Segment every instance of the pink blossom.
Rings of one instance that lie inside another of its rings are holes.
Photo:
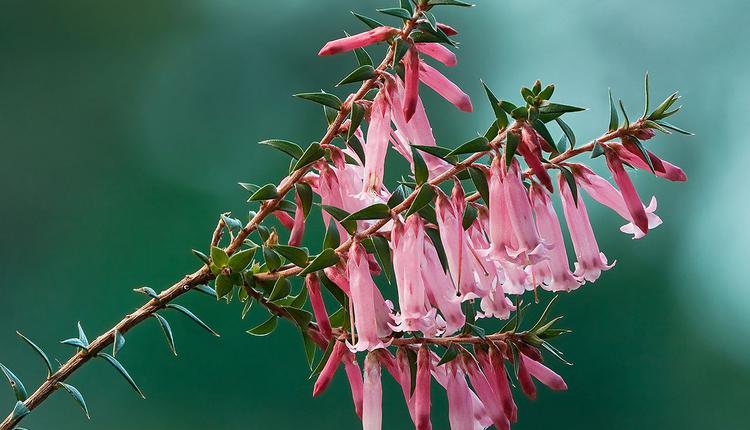
[[[500,165],[500,158],[496,157],[493,161],[490,169],[489,188],[489,195],[488,228],[491,244],[488,254],[490,258],[501,261],[511,259],[507,251],[516,247],[515,240],[511,226],[506,201],[505,175]]]
[[[521,362],[532,376],[551,389],[556,391],[567,390],[567,385],[560,375],[559,375],[539,362],[529,357],[522,352],[519,355]]]
[[[385,301],[379,289],[375,288],[373,292],[373,303],[376,315],[377,331],[377,336],[381,338],[389,336],[392,332],[391,326],[393,322],[392,313],[392,307],[389,301]],[[351,300],[352,294],[349,280],[346,276],[346,269],[336,265],[324,269],[324,274],[344,292]]]
[[[634,235],[634,239],[640,239],[646,235],[638,228],[634,226],[630,213],[620,192],[608,181],[596,174],[586,166],[579,164],[570,164],[571,170],[576,177],[579,185],[595,200],[601,204],[607,206],[630,223],[623,226],[620,230],[626,233]],[[645,210],[648,220],[648,226],[649,230],[653,229],[660,225],[662,221],[654,212],[656,209],[656,200],[653,196],[650,205]]]
[[[536,387],[532,379],[529,371],[527,365],[527,361],[520,356],[523,354],[519,354],[518,373],[518,380],[521,386],[522,391],[532,400],[536,399],[537,392]]]
[[[405,70],[404,76],[405,78],[405,92],[403,106],[403,111],[405,119],[407,122],[411,120],[416,111],[419,94],[419,65],[420,61],[418,52],[414,47],[410,47],[403,59]]]
[[[454,28],[449,25],[443,23],[438,22],[436,26],[448,36],[458,35],[458,31]]]
[[[531,169],[537,177],[547,189],[551,193],[553,190],[551,179],[546,169],[542,164],[541,159],[541,147],[547,142],[531,127],[527,125],[521,128],[521,141],[518,147],[518,151],[522,156]]]
[[[471,395],[471,391],[467,383],[464,372],[455,360],[445,364],[448,378],[447,376],[446,390],[448,399],[450,428],[453,430],[475,430],[475,421]]]
[[[377,288],[372,279],[367,263],[366,252],[359,243],[352,245],[349,251],[347,266],[351,292],[350,297],[353,305],[357,338],[357,343],[349,348],[356,351],[371,350],[386,347],[378,336],[378,326],[375,305],[375,292]]]
[[[415,46],[420,52],[429,56],[449,67],[455,66],[457,63],[457,58],[455,54],[442,44],[438,43],[416,43]]]
[[[384,91],[380,91],[375,98],[371,110],[370,120],[365,147],[365,159],[363,193],[373,192],[377,194],[381,190],[383,178],[384,166],[391,130],[391,110]]]
[[[295,199],[296,207],[295,211],[294,222],[290,234],[288,245],[293,246],[299,246],[301,243],[305,228],[305,218],[304,213],[301,202],[299,196],[295,194]]]
[[[336,342],[330,355],[319,375],[315,383],[313,391],[313,397],[320,395],[327,388],[331,381],[339,364],[347,351],[346,346],[343,342]]]
[[[577,206],[570,189],[562,175],[558,176],[558,186],[560,190],[564,213],[577,259],[575,276],[586,281],[593,282],[599,278],[601,271],[610,269],[614,264],[608,265],[606,256],[600,252],[594,233],[592,229],[583,199],[578,195]]]
[[[416,427],[415,397],[412,396],[411,383],[411,377],[412,379],[410,362],[406,348],[399,348],[396,355],[396,364],[399,376],[396,380],[402,388],[403,395],[406,402],[409,413],[412,420]]]
[[[518,163],[514,159],[504,180],[505,190],[505,198],[509,218],[518,247],[509,253],[512,258],[519,257],[522,263],[530,264],[535,263],[544,259],[545,246],[542,242],[534,222],[533,214],[527,191],[521,180]]]
[[[571,291],[581,286],[574,277],[570,270],[563,236],[559,221],[547,191],[537,184],[532,182],[531,196],[538,229],[541,237],[549,248],[547,255],[548,259],[538,264],[543,267],[542,274],[548,275],[544,281],[550,291]]]
[[[307,290],[317,325],[324,338],[329,339],[331,338],[332,329],[321,293],[319,279],[315,273],[310,273],[305,278]]]
[[[514,401],[507,375],[505,370],[503,353],[494,346],[490,347],[489,355],[490,365],[494,370],[495,378],[495,382],[504,412],[511,422],[517,422],[517,407]]]
[[[607,150],[605,153],[607,164],[620,191],[626,206],[630,214],[633,224],[645,234],[649,231],[649,222],[644,207],[636,190],[629,176],[625,170],[621,161],[614,151]]]
[[[383,26],[365,32],[331,41],[326,44],[320,51],[318,55],[320,56],[333,55],[368,46],[388,39],[399,32],[399,30],[391,27]]]
[[[355,408],[355,412],[360,419],[362,418],[363,400],[363,379],[361,371],[355,355],[350,350],[345,350],[342,359],[347,377],[349,382],[353,401]]]
[[[420,80],[462,111],[468,112],[472,112],[472,105],[469,96],[461,90],[458,86],[448,79],[438,71],[424,62],[420,62]]]
[[[510,424],[508,419],[500,406],[499,395],[493,391],[492,387],[485,374],[479,368],[475,359],[468,354],[461,354],[461,362],[465,369],[474,390],[484,406],[487,413],[498,430],[509,430]]]
[[[661,159],[652,153],[648,152],[650,158],[654,166],[661,165],[661,170],[655,170],[656,175],[665,179],[672,181],[682,182],[687,181],[687,176],[682,169]],[[616,143],[610,144],[610,148],[614,149],[620,159],[636,168],[644,170],[651,171],[647,163],[637,156],[623,147],[622,145]]]
[[[283,210],[274,210],[273,214],[279,221],[284,228],[290,230],[294,227],[295,221],[288,213]]]
[[[439,309],[441,314],[445,320],[445,326],[444,330],[445,334],[452,334],[464,326],[466,320],[461,308],[461,299],[456,293],[455,287],[449,276],[445,273],[440,262],[437,250],[429,238],[425,238],[424,243],[424,250],[420,273],[425,287],[427,296],[430,302]]]
[[[430,394],[431,372],[431,352],[427,346],[423,345],[419,350],[417,360],[417,368],[416,383],[414,391],[414,403],[415,412],[416,430],[431,430],[430,411]]]
[[[363,395],[362,421],[363,425],[363,430],[380,430],[382,426],[382,399],[381,370],[379,361],[375,352],[371,352],[366,355],[364,370]]]

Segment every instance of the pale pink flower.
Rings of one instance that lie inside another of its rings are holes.
[[[369,352],[365,359],[364,370],[363,393],[363,401],[362,416],[363,430],[380,430],[382,427],[382,397],[381,370],[379,360],[375,352]]]
[[[498,430],[506,430],[510,429],[510,423],[501,407],[501,403],[499,394],[494,392],[491,385],[486,376],[479,368],[475,359],[468,354],[461,354],[461,362],[477,395],[481,401],[485,408],[487,413]]]
[[[448,399],[449,413],[450,430],[475,430],[475,421],[471,394],[464,372],[456,362],[457,359],[446,364],[447,378],[446,390]]]
[[[513,258],[518,258],[521,264],[532,264],[543,260],[546,247],[539,236],[535,223],[527,189],[522,182],[518,163],[514,160],[511,164],[504,181],[506,202],[509,220],[512,227],[517,244],[517,248],[508,253]]]
[[[396,380],[402,388],[403,395],[412,421],[416,425],[415,397],[412,396],[411,385],[411,367],[406,348],[399,348],[396,355],[396,366],[398,373],[398,377]]]
[[[422,61],[420,64],[420,80],[462,111],[468,112],[472,112],[472,105],[469,96],[461,90],[458,86],[432,67]]]
[[[521,352],[519,355],[521,362],[532,376],[551,389],[557,391],[567,390],[567,385],[561,376],[556,373],[539,362],[533,359]]]
[[[399,30],[391,27],[383,26],[368,31],[328,42],[320,51],[318,55],[320,56],[333,55],[368,46],[380,42],[385,41],[399,32]]]
[[[633,224],[632,219],[621,193],[607,180],[599,176],[587,167],[580,164],[571,164],[569,166],[576,178],[579,185],[595,200],[601,204],[607,206],[623,218],[630,222],[619,229],[623,232],[634,235],[634,239],[639,239],[645,236],[643,232]],[[663,221],[654,213],[657,205],[655,197],[652,197],[650,205],[645,210],[648,220],[648,225],[649,231],[660,225]]]
[[[569,291],[577,289],[580,285],[571,272],[568,260],[563,236],[559,221],[547,191],[537,184],[532,182],[531,195],[537,225],[541,238],[549,247],[547,254],[548,260],[542,261],[537,265],[543,269],[535,276],[541,276],[546,285],[546,289],[553,291]]]
[[[452,334],[464,326],[466,320],[461,307],[461,300],[457,293],[454,285],[450,278],[443,269],[436,248],[428,237],[424,239],[424,251],[420,271],[427,296],[430,302],[439,309],[441,314],[445,320],[444,334]]]
[[[605,153],[607,164],[619,189],[632,220],[633,224],[645,234],[649,231],[649,222],[644,207],[636,190],[629,176],[623,166],[622,162],[614,151],[607,150]]]
[[[533,172],[548,191],[553,192],[551,179],[546,169],[542,164],[541,159],[541,148],[546,142],[532,126],[525,125],[521,130],[521,140],[517,149]]]
[[[276,210],[272,213],[278,220],[283,227],[289,230],[293,229],[295,221],[288,213],[283,210]]]
[[[508,254],[508,250],[516,248],[515,238],[513,232],[510,222],[506,200],[506,188],[504,184],[505,176],[500,164],[500,158],[496,157],[493,161],[490,169],[489,190],[488,229],[491,245],[486,254],[491,258],[498,261],[511,260],[511,258]]]
[[[348,351],[345,344],[342,342],[336,342],[330,355],[319,375],[315,383],[313,391],[313,397],[320,395],[329,385],[344,355]]]
[[[438,43],[416,43],[415,46],[420,52],[429,56],[449,67],[455,66],[457,63],[457,58],[455,54],[442,44]]]
[[[471,390],[468,391],[471,401],[474,420],[474,425],[476,430],[483,430],[492,425],[492,421],[486,413],[486,409],[479,397]],[[441,386],[447,390],[449,377],[447,368],[452,362],[454,366],[461,366],[459,358],[445,365],[437,366],[441,358],[436,354],[432,352],[432,373],[435,379]],[[460,370],[465,374],[464,369]]]
[[[365,251],[361,244],[355,243],[350,247],[347,264],[347,268],[350,284],[350,298],[353,304],[357,339],[356,344],[349,347],[355,351],[374,350],[385,346],[378,336],[378,326],[375,305],[375,292],[377,288],[372,278],[369,270]]]
[[[391,110],[384,91],[380,91],[375,98],[371,110],[370,119],[365,148],[365,159],[363,193],[379,193],[382,186],[385,159],[391,131]]]
[[[414,401],[416,430],[431,430],[430,409],[431,404],[430,397],[431,369],[431,352],[427,346],[423,345],[419,350],[417,360],[417,368],[416,383],[414,391]]]
[[[362,418],[363,400],[363,382],[362,373],[355,354],[348,350],[345,350],[341,361],[344,365],[345,370],[350,386],[353,401],[355,408],[355,412],[360,419]]]
[[[614,264],[608,265],[606,256],[600,252],[588,215],[583,199],[578,195],[577,206],[570,189],[562,175],[559,175],[558,186],[560,190],[564,213],[577,259],[575,277],[590,282],[594,282],[599,278],[601,271],[610,269]]]
[[[403,62],[405,70],[404,74],[405,82],[405,91],[403,105],[403,112],[406,122],[410,121],[416,112],[419,95],[419,67],[420,59],[417,51],[414,47],[410,47],[404,57]]]
[[[650,152],[648,152],[650,158],[655,168],[655,173],[658,176],[671,181],[683,182],[687,180],[687,176],[681,168],[661,159],[657,156]],[[620,144],[615,143],[610,145],[610,148],[614,149],[618,156],[625,162],[636,168],[651,172],[650,168],[646,162],[631,152],[626,149]],[[660,166],[660,170],[656,168],[658,166]]]
[[[307,275],[305,279],[309,298],[312,306],[316,322],[320,331],[324,338],[330,339],[332,330],[321,292],[320,287],[320,283],[316,273],[313,272]]]

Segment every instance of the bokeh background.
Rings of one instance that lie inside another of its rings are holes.
[[[320,110],[289,95],[329,87],[354,67],[352,57],[316,58],[316,52],[325,41],[363,28],[347,13],[391,6],[391,1],[295,0],[273,1],[207,0],[113,1],[1,0],[0,5],[0,264],[0,361],[13,369],[32,388],[44,377],[42,364],[13,332],[18,328],[63,362],[70,352],[57,341],[73,336],[79,319],[92,338],[145,300],[129,290],[145,284],[160,290],[197,266],[190,248],[205,248],[218,214],[229,209],[242,218],[250,208],[236,182],[273,182],[285,171],[285,158],[254,143],[265,138],[287,138],[304,144],[319,138],[324,128]],[[746,285],[749,196],[745,187],[747,96],[749,2],[738,0],[593,1],[483,0],[472,10],[445,8],[438,16],[461,30],[460,66],[445,72],[474,97],[475,115],[463,114],[424,90],[439,144],[453,146],[484,130],[491,116],[478,80],[483,78],[500,97],[517,97],[519,87],[539,80],[557,83],[557,100],[591,108],[570,118],[581,140],[596,136],[608,125],[607,87],[635,113],[642,107],[642,75],[650,70],[654,100],[681,89],[686,106],[675,122],[697,133],[696,138],[662,137],[648,143],[655,151],[688,170],[688,184],[670,184],[640,173],[636,179],[643,195],[657,194],[664,225],[637,242],[618,232],[620,220],[603,208],[591,209],[603,250],[620,263],[597,283],[561,300],[558,309],[576,333],[558,342],[575,367],[556,366],[570,384],[569,393],[542,392],[536,403],[522,401],[518,429],[747,428],[750,417],[750,296]],[[180,299],[223,333],[220,339],[210,337],[181,316],[171,316],[180,357],[172,358],[155,321],[132,330],[120,357],[149,398],[142,402],[106,363],[92,363],[70,380],[86,395],[93,418],[89,424],[67,395],[57,393],[25,422],[30,429],[357,429],[345,379],[340,373],[327,393],[314,401],[298,337],[287,323],[267,338],[252,338],[243,332],[266,315],[258,308],[241,322],[238,305],[221,305],[199,294]],[[395,386],[386,382],[385,428],[408,428],[405,408]],[[447,429],[444,395],[435,394],[435,429]],[[8,411],[14,402],[10,389],[1,390],[0,401]]]

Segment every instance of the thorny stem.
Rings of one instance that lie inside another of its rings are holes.
[[[208,266],[203,266],[195,272],[186,276],[135,311],[124,318],[113,327],[90,343],[88,350],[81,350],[67,361],[29,396],[24,403],[29,410],[33,410],[48,398],[58,387],[58,383],[64,381],[83,365],[112,344],[116,331],[123,334],[161,309],[167,304],[196,286],[207,283],[214,278]],[[312,167],[309,166],[298,170],[280,182],[278,188],[278,197],[264,202],[257,213],[237,234],[225,249],[227,254],[231,255],[241,247],[246,239],[261,223],[269,215],[276,209],[285,196]],[[329,125],[325,134],[320,141],[321,146],[329,145],[338,134],[342,125],[351,109],[351,104],[361,99],[374,87],[381,78],[381,74],[393,60],[395,52],[392,47],[387,50],[386,56],[377,68],[375,76],[362,84],[359,90],[344,103],[333,122]],[[418,7],[413,17],[404,24],[401,33],[401,38],[408,38],[422,12]],[[0,430],[13,430],[24,417],[14,416],[11,412],[0,424]],[[263,300],[257,301],[277,315],[291,319],[290,315],[281,308],[276,309],[273,305]],[[221,236],[223,221],[220,221],[212,237],[212,244],[218,243]],[[260,294],[246,287],[249,294],[258,300]],[[307,328],[317,330],[316,326],[312,324]]]

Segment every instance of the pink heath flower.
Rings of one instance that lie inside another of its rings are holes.
[[[532,183],[531,190],[531,198],[536,219],[536,223],[542,240],[548,245],[547,260],[538,263],[543,269],[537,276],[542,275],[547,289],[551,291],[571,291],[579,287],[580,283],[576,280],[570,270],[564,239],[559,221],[551,200],[546,190],[536,183]]]
[[[475,355],[481,370],[485,375],[495,397],[495,400],[499,408],[508,421],[514,421],[516,412],[510,389],[502,361],[499,367],[491,360],[489,353],[481,349],[476,349]],[[496,345],[490,345],[489,350],[497,350]]]
[[[600,252],[588,215],[583,199],[578,195],[577,206],[570,189],[562,174],[558,178],[558,186],[560,190],[564,213],[577,259],[574,275],[578,278],[586,281],[593,282],[599,278],[601,271],[610,269],[614,264],[608,265],[606,256]]]
[[[272,214],[276,217],[283,227],[289,230],[293,229],[295,221],[288,213],[282,210],[275,210]]]
[[[403,111],[406,122],[410,121],[416,112],[419,95],[419,66],[420,60],[417,49],[412,46],[408,50],[403,59],[403,62],[405,70],[404,74],[405,82],[405,91],[403,105]]]
[[[633,224],[632,219],[621,193],[607,180],[599,176],[587,167],[580,164],[571,164],[570,167],[577,180],[577,183],[595,200],[601,204],[607,206],[630,223],[622,226],[620,230],[626,233],[634,235],[634,239],[639,239],[645,236],[645,232],[642,231]],[[652,196],[651,204],[645,210],[648,220],[648,226],[649,230],[653,229],[660,225],[662,221],[654,212],[656,209],[656,199]]]
[[[384,166],[391,130],[391,110],[384,91],[380,91],[376,97],[372,105],[369,125],[365,147],[365,159],[363,193],[373,192],[377,194],[381,191],[384,170]]]
[[[350,299],[353,305],[357,340],[355,345],[349,346],[355,351],[374,350],[385,346],[378,336],[378,325],[375,304],[375,292],[377,288],[371,276],[365,251],[361,244],[357,243],[351,246],[348,255],[347,269],[350,286]]]
[[[417,368],[416,383],[414,393],[416,430],[431,430],[430,411],[430,407],[431,403],[430,398],[431,369],[431,353],[429,349],[426,345],[422,345],[419,350],[417,360]]]
[[[542,164],[541,159],[541,147],[547,143],[531,126],[526,125],[521,128],[521,140],[517,150],[522,156],[533,172],[548,191],[553,192],[551,179],[546,169]]]
[[[614,151],[606,150],[605,153],[607,164],[620,191],[633,223],[639,230],[645,234],[648,232],[648,219],[644,207],[636,190],[629,176],[623,166],[622,162]]]
[[[454,28],[449,25],[443,23],[438,22],[436,26],[448,36],[458,35],[458,31]]]
[[[452,334],[464,326],[466,319],[461,308],[461,299],[457,294],[456,289],[453,283],[442,267],[436,248],[429,238],[425,238],[420,271],[428,299],[440,312],[445,321],[444,334]]]
[[[305,279],[306,285],[316,322],[320,331],[324,338],[329,339],[331,338],[332,330],[330,323],[321,292],[319,279],[315,273],[309,273]]]
[[[518,258],[521,264],[532,264],[545,259],[546,245],[542,242],[536,227],[527,190],[522,181],[518,163],[513,159],[504,181],[506,202],[509,220],[517,243],[517,248],[510,253],[511,258]]]
[[[420,80],[448,101],[453,104],[459,109],[466,112],[472,112],[472,105],[469,96],[461,90],[458,86],[443,75],[438,71],[424,62],[420,62]]]
[[[511,422],[517,422],[517,407],[514,401],[504,364],[504,354],[494,345],[490,346],[489,356],[490,364],[494,371],[496,381],[495,382],[504,412]]]
[[[336,342],[330,355],[319,375],[315,383],[313,391],[313,397],[316,397],[322,393],[329,385],[344,355],[348,351],[345,344],[342,342]]]
[[[687,176],[681,168],[661,159],[649,151],[648,154],[655,168],[655,174],[660,177],[672,181],[682,182],[687,181]],[[620,144],[615,143],[608,146],[615,151],[620,159],[634,167],[643,170],[651,171],[647,163],[636,155],[626,149]],[[656,166],[662,166],[658,170]]]
[[[296,207],[295,211],[294,222],[290,234],[288,245],[293,246],[298,246],[301,244],[304,233],[305,227],[305,218],[304,213],[301,202],[299,196],[295,194],[295,199]]]
[[[450,428],[453,430],[475,430],[476,425],[472,401],[472,394],[463,371],[457,363],[457,359],[445,364],[447,373],[446,390],[448,400]]]
[[[535,378],[540,382],[552,390],[559,391],[567,390],[567,385],[561,376],[556,373],[539,362],[531,358],[522,352],[519,355],[521,362],[520,364],[525,367],[529,374]]]
[[[382,427],[382,397],[381,370],[378,355],[374,352],[369,352],[365,359],[364,370],[363,393],[363,403],[362,416],[363,430],[380,430]]]
[[[383,26],[362,33],[334,40],[329,42],[322,48],[318,54],[320,56],[333,55],[354,50],[355,49],[365,47],[380,42],[384,41],[399,33],[399,30],[391,27]]]
[[[499,395],[493,389],[485,374],[480,369],[475,359],[468,354],[464,353],[461,356],[461,362],[468,376],[474,390],[484,406],[487,413],[498,430],[506,430],[510,429],[510,423],[502,409]]]
[[[487,253],[489,257],[495,260],[511,260],[507,250],[516,248],[515,238],[511,227],[506,200],[505,174],[501,166],[501,159],[497,156],[493,161],[490,169],[489,188],[488,233],[489,233],[491,246]]]
[[[344,365],[346,375],[349,382],[356,414],[361,420],[363,409],[363,377],[355,354],[348,350],[345,350],[343,354],[342,361]]]
[[[457,58],[455,54],[442,44],[438,43],[417,43],[413,46],[420,52],[433,58],[446,66],[451,67],[457,65]]]

